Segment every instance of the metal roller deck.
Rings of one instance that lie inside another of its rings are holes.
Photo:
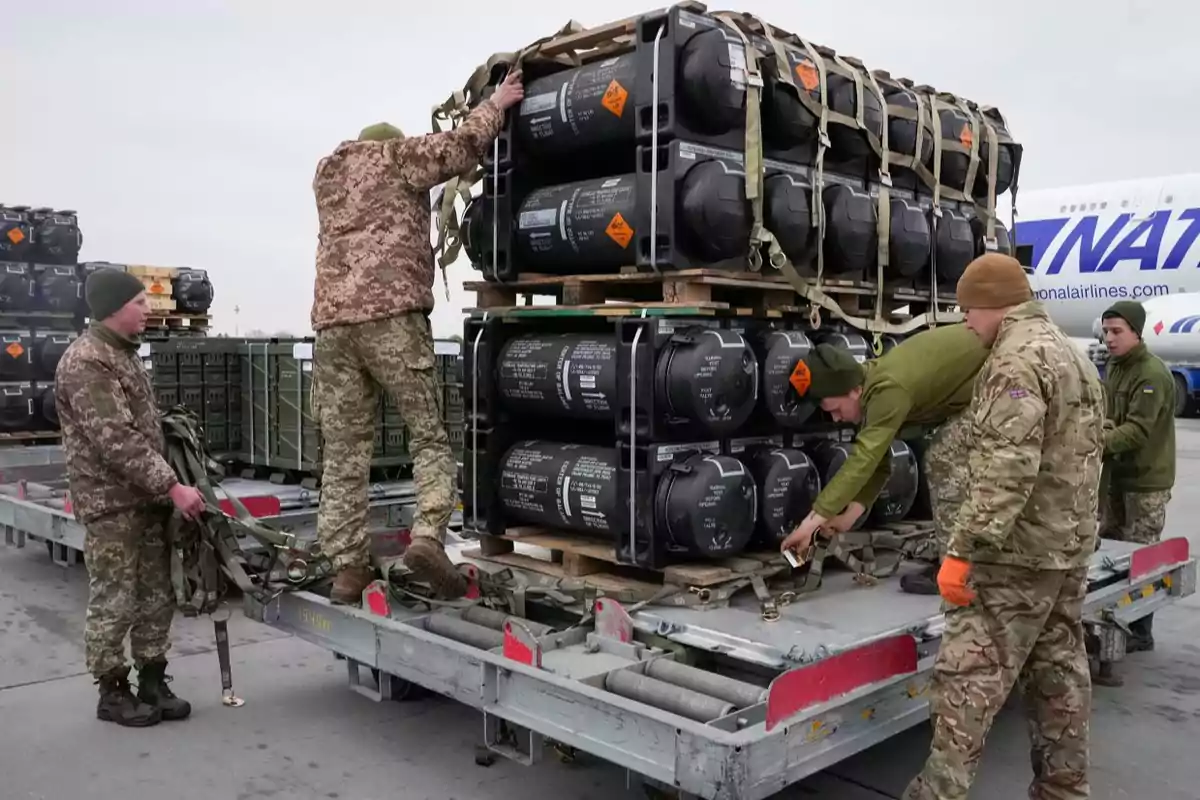
[[[344,656],[353,689],[379,700],[392,696],[391,675],[478,708],[483,713],[486,744],[492,751],[527,764],[539,759],[546,738],[616,763],[652,784],[672,788],[684,797],[759,800],[927,719],[928,685],[943,625],[939,598],[902,594],[894,578],[866,588],[852,582],[851,574],[828,571],[821,589],[783,607],[779,621],[765,622],[755,596],[737,596],[727,608],[705,610],[646,606],[629,615],[613,600],[599,598],[591,624],[541,635],[511,617],[490,649],[443,634],[455,627],[440,620],[431,632],[429,619],[458,613],[445,610],[418,613],[392,607],[380,582],[367,590],[363,609],[332,605],[322,596],[308,592],[283,593],[265,605],[247,597],[246,614]],[[1105,660],[1118,660],[1124,653],[1123,625],[1195,592],[1197,565],[1184,538],[1145,547],[1106,541],[1091,563],[1085,617]],[[672,672],[651,666],[657,661],[677,659],[681,653],[710,660],[711,678],[734,683],[760,699],[749,704],[713,703],[711,694],[689,694]],[[368,687],[360,673],[362,666],[377,671],[379,691]]]

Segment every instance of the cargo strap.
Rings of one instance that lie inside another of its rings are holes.
[[[207,454],[198,417],[189,409],[177,406],[162,414],[167,460],[182,484],[199,489],[205,501],[205,512],[198,521],[186,521],[176,511],[167,525],[167,536],[171,549],[171,578],[177,604],[185,615],[211,614],[221,599],[221,574],[233,582],[243,593],[262,598],[272,591],[269,583],[272,570],[282,562],[292,588],[299,588],[328,576],[328,563],[314,548],[303,554],[296,550],[295,536],[268,527],[253,517],[237,498],[225,493],[235,515],[230,516],[223,510],[210,475],[220,475],[221,469]],[[254,537],[268,553],[265,570],[257,582],[249,574],[249,560],[242,550],[235,531]]]
[[[484,92],[491,82],[494,70],[503,69],[507,73],[521,68],[526,60],[540,54],[544,45],[563,36],[580,33],[585,29],[578,21],[571,20],[556,33],[541,38],[519,51],[495,53],[475,70],[461,89],[454,92],[441,104],[434,107],[431,116],[431,131],[438,133],[457,128],[467,117],[473,107],[482,101]],[[472,198],[470,190],[486,173],[480,164],[452,178],[442,186],[434,202],[436,207],[437,243],[435,248],[448,300],[449,296],[447,269],[457,259],[462,247],[461,224],[455,204],[457,198],[468,204]],[[576,67],[582,63],[578,53],[572,50],[554,58]],[[493,225],[495,225],[496,204],[493,203]]]
[[[796,89],[787,64],[787,57],[772,27],[752,16],[720,11],[714,15],[743,41],[747,71],[747,86],[745,155],[746,193],[753,214],[750,261],[752,271],[761,268],[761,247],[766,246],[771,266],[780,270],[798,294],[808,300],[812,309],[810,322],[814,328],[820,327],[820,309],[824,308],[837,318],[860,330],[874,333],[873,348],[877,354],[882,350],[882,334],[903,335],[927,326],[927,315],[923,314],[904,323],[890,323],[883,318],[884,271],[888,263],[890,231],[890,187],[892,183],[886,155],[887,127],[885,118],[882,146],[866,127],[863,117],[863,72],[841,59],[844,68],[854,75],[857,88],[857,115],[852,118],[829,111],[827,99],[827,65],[816,49],[798,36],[788,35],[803,46],[817,68],[821,102],[815,102],[807,92]],[[760,105],[762,83],[758,66],[758,53],[746,34],[755,29],[745,20],[753,20],[771,45],[781,79],[794,88],[800,100],[819,120],[818,143],[812,207],[817,236],[816,252],[817,272],[815,284],[804,279],[781,248],[772,233],[764,227],[762,219],[762,190],[764,173]],[[823,247],[826,225],[822,195],[824,152],[829,147],[828,124],[829,120],[850,122],[876,142],[875,148],[881,159],[879,206],[877,214],[877,299],[874,319],[846,314],[836,301],[821,289],[824,268]],[[867,73],[868,81],[884,107],[882,91],[872,75]]]

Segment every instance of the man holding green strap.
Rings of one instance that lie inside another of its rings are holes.
[[[830,536],[850,529],[872,504],[890,476],[889,449],[902,430],[916,426],[936,430],[923,463],[929,487],[940,558],[944,554],[954,519],[964,498],[970,426],[963,412],[971,402],[974,379],[989,354],[976,335],[959,323],[924,331],[906,340],[881,357],[861,364],[845,349],[820,343],[809,356],[797,363],[790,382],[802,398],[816,402],[836,421],[860,424],[850,457],[818,496],[810,513],[782,544],[784,550],[806,551],[818,529]],[[924,573],[904,576],[901,588],[910,593],[937,594],[936,564]]]

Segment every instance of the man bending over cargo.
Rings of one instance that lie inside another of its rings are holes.
[[[444,552],[442,540],[455,503],[455,466],[443,422],[428,315],[433,307],[434,264],[430,238],[432,188],[477,164],[500,131],[505,111],[520,101],[524,93],[519,73],[513,73],[456,130],[411,138],[385,122],[365,128],[356,141],[345,141],[318,164],[313,184],[319,221],[315,292],[310,321],[315,333],[314,402],[324,439],[322,494],[318,517],[318,539],[337,572],[331,595],[332,601],[356,605],[373,577],[367,536],[368,484],[379,390],[390,392],[407,424],[418,502],[405,564],[438,594],[454,598],[464,594],[467,584]]]
[[[830,536],[850,529],[867,510],[890,477],[889,449],[904,428],[906,436],[935,429],[923,463],[931,497],[939,555],[943,555],[958,508],[962,504],[970,429],[963,412],[971,402],[973,380],[988,356],[978,338],[959,323],[925,331],[905,340],[880,358],[860,364],[847,350],[823,343],[797,364],[790,381],[802,397],[816,402],[837,421],[861,424],[850,457],[814,501],[813,510],[784,541],[781,548],[804,552],[818,528]],[[901,587],[912,593],[937,594],[936,565],[924,573],[904,575]]]

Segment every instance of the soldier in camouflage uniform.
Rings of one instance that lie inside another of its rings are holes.
[[[958,282],[958,302],[967,314],[967,324],[992,351],[977,378],[971,407],[972,439],[967,497],[937,580],[948,609],[931,688],[932,747],[924,768],[902,795],[907,800],[966,800],[993,720],[1018,680],[1028,714],[1034,777],[1028,797],[1061,800],[1088,797],[1088,739],[1092,689],[1081,617],[1086,591],[1087,566],[1096,546],[1098,498],[1104,439],[1104,395],[1096,371],[1034,299],[1024,269],[1011,257],[990,253],[973,261]]]
[[[1162,360],[1150,353],[1142,339],[1146,311],[1139,302],[1120,300],[1101,316],[1105,342],[1110,354],[1105,373],[1109,428],[1105,437],[1105,494],[1102,500],[1101,537],[1147,545],[1158,542],[1165,526],[1166,512],[1175,480],[1175,379]],[[1131,635],[1127,642],[1128,653],[1154,649],[1151,614],[1130,624]],[[1095,682],[1107,685],[1120,685],[1120,679],[1112,674],[1110,665],[1104,665]]]
[[[161,719],[182,719],[190,714],[190,704],[174,696],[165,673],[174,605],[166,530],[173,506],[188,518],[196,518],[206,505],[198,490],[181,484],[164,457],[165,442],[150,380],[136,349],[149,312],[142,282],[121,270],[99,270],[88,277],[85,294],[92,320],[90,328],[68,347],[56,370],[55,398],[63,436],[74,517],[86,527],[85,554],[90,593],[85,628],[86,666],[101,687],[97,718],[136,727],[156,724]],[[138,692],[135,698],[129,684],[124,641],[128,633],[138,676]]]
[[[477,163],[498,134],[506,111],[524,96],[519,73],[513,73],[453,131],[407,139],[391,125],[379,124],[363,129],[357,141],[344,142],[318,164],[313,184],[320,226],[311,324],[315,332],[314,401],[324,440],[322,495],[318,520],[319,542],[337,570],[331,600],[356,605],[373,577],[367,535],[369,467],[373,450],[374,421],[381,390],[391,393],[408,427],[417,493],[417,509],[404,564],[442,596],[455,597],[463,595],[467,584],[443,550],[443,537],[455,504],[455,464],[444,427],[428,313],[433,309],[430,190]]]
[[[861,423],[851,456],[817,498],[811,512],[782,544],[783,549],[806,550],[817,528],[831,536],[851,528],[872,503],[890,476],[889,451],[894,439],[935,431],[923,463],[929,487],[934,514],[938,555],[944,553],[957,512],[965,498],[965,473],[969,448],[969,426],[963,413],[970,404],[973,382],[989,353],[977,336],[962,325],[950,325],[918,333],[879,358],[860,364],[847,350],[826,344],[818,345],[810,356],[798,363],[792,375],[793,388],[803,397],[816,402],[837,421]],[[912,593],[937,594],[936,565],[925,573],[905,574],[901,588]]]

